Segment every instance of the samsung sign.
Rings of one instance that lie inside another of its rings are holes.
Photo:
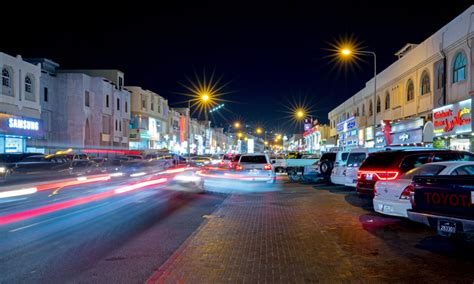
[[[17,118],[9,118],[8,121],[8,127],[11,128],[15,128],[19,129],[28,130],[39,131],[39,122],[25,119]]]
[[[40,137],[43,135],[42,126],[42,121],[38,119],[26,117],[20,117],[14,116],[7,114],[0,114],[0,133],[5,134],[24,136],[33,137]]]

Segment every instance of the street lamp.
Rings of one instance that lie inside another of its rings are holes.
[[[295,114],[297,119],[300,120],[302,120],[304,118],[305,114],[304,110],[300,110],[302,109],[298,110],[297,110]]]
[[[341,55],[346,57],[350,56],[354,54],[372,55],[374,59],[374,96],[373,105],[372,113],[373,111],[374,131],[375,131],[376,126],[377,100],[376,89],[377,91],[376,82],[376,76],[377,72],[376,63],[376,53],[372,51],[371,51],[352,50],[348,48],[344,48],[340,50]]]
[[[235,128],[238,129],[240,128],[240,123],[239,122],[235,122],[234,125]]]
[[[256,131],[257,134],[261,134],[262,133],[262,129],[261,128],[257,128]]]
[[[197,104],[198,102],[200,108],[204,108],[205,110],[205,117],[206,123],[208,119],[207,112],[207,104],[211,103],[212,99],[209,93],[205,92],[204,92],[199,95],[199,99],[197,100]],[[190,123],[191,117],[191,101],[196,101],[196,99],[190,99],[192,100],[188,100],[188,140],[187,147],[188,157],[190,157],[190,153],[191,135]]]

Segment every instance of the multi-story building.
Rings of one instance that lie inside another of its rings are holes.
[[[159,95],[149,90],[142,89],[141,87],[133,87],[131,86],[126,88],[132,93],[132,114],[130,134],[130,149],[159,149],[168,148],[168,127],[169,123],[168,118],[169,112],[168,101]]]
[[[168,142],[168,149],[173,152],[180,153],[184,153],[187,149],[187,129],[186,112],[182,113],[173,108],[170,108],[169,113],[168,119],[169,123],[168,122],[169,127]]]
[[[473,48],[474,22],[471,15],[474,11],[473,5],[463,13],[420,44],[408,44],[396,53],[398,60],[377,75],[377,82],[376,98],[374,102],[374,79],[367,82],[364,88],[329,113],[330,127],[330,135],[337,136],[339,147],[400,145],[424,145],[432,143],[434,137],[442,137],[441,144],[448,147],[460,149],[470,149],[472,142],[472,124],[471,115],[473,88],[472,60]],[[376,122],[374,126],[374,114]]]
[[[20,55],[14,57],[0,52],[0,65],[2,72],[2,84],[0,92],[0,153],[7,153],[31,151],[34,152],[43,150],[37,149],[30,143],[36,139],[42,139],[43,135],[44,127],[41,117],[40,90],[40,86],[41,66],[24,61]]]
[[[117,70],[66,70],[56,69],[60,66],[51,60],[40,58],[38,59],[29,59],[30,62],[39,63],[42,67],[41,86],[40,91],[41,105],[45,110],[42,117],[46,129],[44,139],[36,141],[36,148],[44,147],[48,153],[67,148],[81,149],[88,148],[121,149],[128,149],[128,127],[130,120],[130,93],[123,88],[123,73]]]

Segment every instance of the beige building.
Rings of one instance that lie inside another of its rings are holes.
[[[43,135],[43,122],[41,118],[40,89],[41,66],[37,64],[32,64],[23,60],[20,55],[14,57],[0,52],[1,81],[0,98],[0,153],[11,153],[16,152],[35,151],[36,149],[28,149],[31,140],[41,139]]]
[[[431,143],[434,135],[433,116],[433,110],[445,105],[454,104],[470,99],[473,93],[472,61],[474,26],[471,16],[474,11],[474,5],[420,44],[408,44],[395,54],[398,58],[395,62],[384,70],[377,74],[377,94],[374,102],[374,79],[367,82],[364,88],[329,113],[328,117],[330,121],[330,136],[337,136],[340,146],[346,147],[365,146],[378,146],[408,144],[422,145]],[[462,140],[466,148],[469,143],[472,128],[461,133],[451,133],[446,145],[457,144],[456,140]],[[374,130],[374,112],[376,116],[376,124]]]

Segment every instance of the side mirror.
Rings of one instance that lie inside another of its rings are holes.
[[[272,160],[271,163],[274,164],[276,163],[276,160]]]

